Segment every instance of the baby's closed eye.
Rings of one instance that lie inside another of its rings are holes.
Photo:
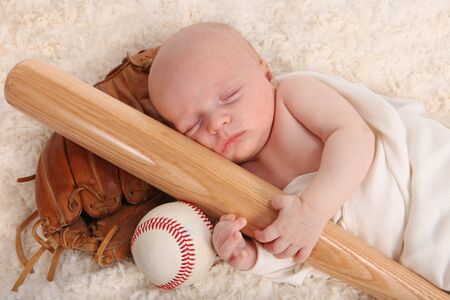
[[[200,128],[202,124],[202,120],[200,119],[194,122],[192,126],[190,126],[184,134],[189,137],[190,136],[191,136]]]
[[[219,97],[219,102],[224,103],[229,103],[234,101],[238,99],[239,97],[238,93],[240,92],[240,89],[235,89],[237,90],[232,90],[231,92],[227,93],[226,92],[223,96]]]

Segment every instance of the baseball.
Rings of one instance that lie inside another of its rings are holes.
[[[184,285],[189,285],[206,276],[216,257],[216,253],[212,245],[211,237],[213,226],[205,214],[195,205],[185,202],[172,202],[158,206],[147,213],[142,219],[137,226],[131,240],[131,251],[135,262],[138,268],[152,283],[161,288],[172,289]]]

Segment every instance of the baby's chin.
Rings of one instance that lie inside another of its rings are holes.
[[[245,162],[245,160],[236,156],[234,152],[230,153],[222,154],[224,153],[217,153],[219,154],[223,157],[237,164]]]
[[[237,164],[240,164],[248,162],[253,160],[255,157],[257,153],[255,153],[251,152],[250,154],[247,152],[241,150],[245,150],[243,149],[239,149],[242,151],[236,152],[238,153],[234,152],[225,156],[228,159],[232,161]]]

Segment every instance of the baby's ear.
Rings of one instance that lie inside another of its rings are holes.
[[[263,69],[265,74],[265,77],[270,81],[272,81],[273,77],[273,76],[269,68],[267,63],[266,63],[264,59],[260,58],[259,61],[259,62]]]

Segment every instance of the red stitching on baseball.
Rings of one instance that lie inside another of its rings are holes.
[[[206,214],[195,205],[185,200],[180,199],[179,202],[183,203],[190,207],[199,215],[202,220],[206,225],[210,231],[212,231],[214,226],[212,224]]]
[[[150,229],[160,229],[169,232],[174,237],[178,244],[182,255],[181,260],[181,265],[175,277],[168,282],[158,286],[158,287],[166,289],[172,289],[182,284],[191,276],[195,262],[195,249],[190,236],[183,226],[174,220],[163,217],[155,217],[157,218],[152,218],[139,225],[132,237],[130,247],[132,251],[136,240],[141,234]]]
[[[178,272],[174,278],[168,282],[158,286],[158,287],[166,289],[173,289],[180,285],[188,279],[192,273],[195,262],[195,252],[193,241],[188,233],[181,224],[177,223],[177,221],[164,217],[159,217],[155,218],[152,218],[139,225],[132,236],[130,244],[131,252],[137,238],[146,231],[152,229],[165,230],[171,234],[179,245],[182,256],[181,266],[178,271]],[[206,214],[195,205],[185,200],[180,200],[179,202],[183,203],[192,208],[209,230],[213,231],[213,226]]]

